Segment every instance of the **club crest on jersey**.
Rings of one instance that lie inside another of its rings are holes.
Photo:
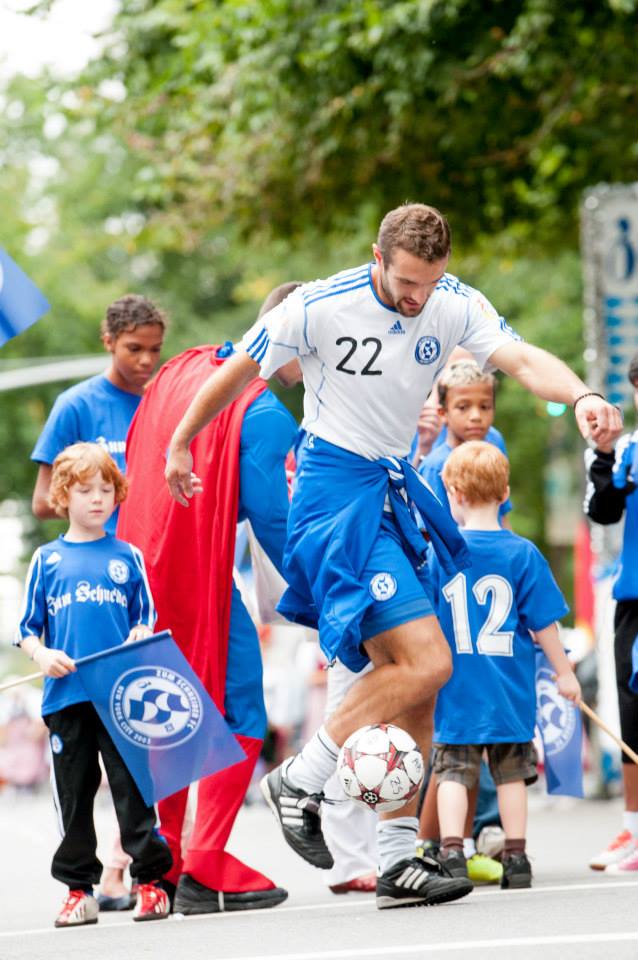
[[[110,709],[111,715],[120,733],[128,740],[140,748],[167,749],[180,745],[192,737],[200,726],[203,712],[203,705],[199,694],[185,678],[174,671],[157,666],[144,666],[130,669],[120,676],[113,686],[110,697]]]
[[[129,579],[130,574],[128,566],[124,561],[116,559],[111,559],[108,564],[108,573],[110,577],[116,584],[125,584]]]
[[[429,335],[420,338],[416,344],[415,353],[415,358],[420,364],[427,365],[434,363],[439,358],[441,351],[441,346],[439,341],[436,337]]]
[[[369,586],[370,593],[374,599],[382,602],[390,599],[397,593],[397,582],[394,576],[388,572],[383,572],[375,575],[371,580]]]
[[[552,671],[546,668],[542,668],[538,671],[536,683],[537,693],[537,702],[539,717],[542,724],[544,749],[547,755],[551,756],[561,753],[569,744],[576,730],[576,708],[559,694],[558,689],[552,675]]]
[[[63,742],[61,738],[58,734],[53,734],[50,739],[50,744],[52,752],[57,755],[61,754],[63,750]]]

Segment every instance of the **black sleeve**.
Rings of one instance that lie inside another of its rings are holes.
[[[614,453],[607,453],[599,450],[589,451],[586,461],[587,466],[588,482],[584,505],[586,515],[593,521],[602,525],[616,524],[622,517],[625,507],[626,496],[635,489],[635,485],[629,482],[626,487],[621,489],[614,486],[612,478],[612,471],[615,457]]]

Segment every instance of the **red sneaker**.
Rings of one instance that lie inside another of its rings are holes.
[[[133,913],[133,921],[145,921],[163,919],[169,916],[170,908],[170,903],[168,895],[164,889],[154,883],[147,883],[138,885],[136,904]]]
[[[350,892],[360,892],[369,893],[376,892],[377,878],[375,873],[370,873],[340,884],[332,885],[328,888],[335,894],[344,894]]]
[[[82,890],[70,890],[55,921],[56,928],[93,924],[98,922],[99,907],[96,898]]]

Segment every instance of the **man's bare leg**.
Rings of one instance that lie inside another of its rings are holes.
[[[432,702],[436,693],[450,677],[452,666],[449,647],[435,617],[429,616],[407,622],[378,635],[364,642],[364,647],[375,668],[354,684],[339,707],[326,723],[326,729],[332,740],[340,747],[352,732],[365,725],[381,722],[392,722],[408,730],[428,757],[431,740],[431,704],[427,723],[420,715],[423,706]],[[422,728],[425,732],[425,741],[421,744]]]

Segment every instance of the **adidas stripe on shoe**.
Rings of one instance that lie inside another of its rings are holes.
[[[379,876],[377,882],[376,904],[378,909],[385,909],[401,907],[434,905],[448,902],[461,898],[472,891],[473,885],[467,877],[447,877],[442,875],[439,864],[428,858],[415,857],[402,860]]]
[[[320,806],[324,794],[309,794],[290,785],[285,778],[282,764],[261,780],[260,787],[264,797],[280,825],[286,842],[304,859],[311,864],[321,869],[330,869],[334,863],[332,856],[326,844],[321,829]]]

